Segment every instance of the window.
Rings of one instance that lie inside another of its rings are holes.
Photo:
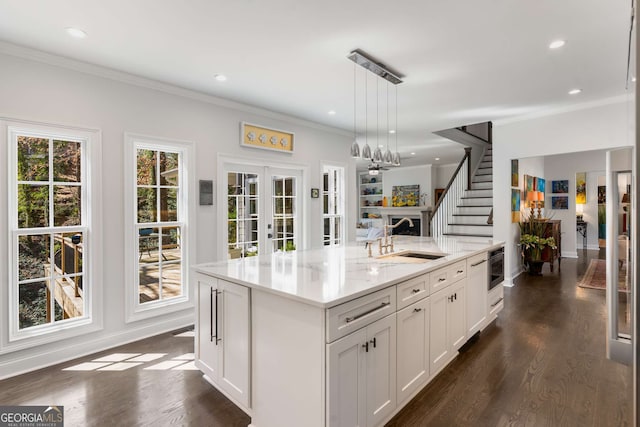
[[[227,199],[228,211],[227,215],[228,227],[227,237],[229,258],[234,258],[254,256],[258,254],[259,235],[258,231],[259,221],[259,178],[257,174],[237,172],[228,172],[227,177]]]
[[[11,235],[9,304],[10,326],[9,341],[44,335],[91,323],[96,301],[94,287],[98,276],[93,261],[96,257],[94,253],[99,240],[99,231],[93,228],[99,206],[98,201],[88,202],[97,187],[89,172],[90,152],[98,153],[100,142],[95,132],[91,132],[20,123],[11,123],[18,126],[8,126],[9,164],[9,212]],[[93,173],[100,171],[94,163]]]
[[[129,320],[133,320],[150,315],[137,316],[136,313],[143,313],[148,310],[184,302],[188,299],[187,284],[187,260],[186,239],[187,197],[185,160],[189,146],[181,143],[131,136],[127,136],[131,151],[127,151],[129,158],[128,163],[133,171],[130,177],[127,209],[129,221],[128,227],[133,250],[128,255],[132,278],[127,304]]]
[[[340,167],[324,165],[323,170],[323,225],[324,229],[323,238],[323,242],[325,246],[342,244],[344,237],[344,168]]]

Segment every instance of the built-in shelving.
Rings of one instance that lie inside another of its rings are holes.
[[[359,222],[368,224],[371,226],[379,226],[382,222],[382,216],[379,209],[382,207],[383,197],[383,174],[373,175],[366,173],[360,173],[358,182],[359,186]]]

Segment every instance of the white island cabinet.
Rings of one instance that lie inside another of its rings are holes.
[[[195,272],[198,296],[198,321],[196,325],[196,343],[195,348],[196,366],[205,374],[205,378],[247,412],[250,407],[250,359],[249,340],[250,336],[249,299],[249,288]]]
[[[467,259],[501,246],[501,242],[446,239],[437,240],[421,237],[396,242],[396,251],[404,248],[448,254],[441,259],[424,262],[398,262],[367,257],[361,245],[278,254],[194,266],[199,297],[196,354],[197,364],[209,381],[250,415],[252,427],[325,426],[375,427],[384,425],[453,359],[467,338],[467,314],[466,293],[469,280],[482,280],[477,289],[487,289],[487,279],[467,274]],[[482,304],[483,315],[488,316],[486,294]]]

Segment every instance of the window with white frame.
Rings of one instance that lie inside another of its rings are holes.
[[[129,270],[131,276],[127,303],[129,319],[136,318],[134,314],[183,302],[188,299],[187,284],[187,249],[186,240],[187,198],[185,158],[190,145],[177,142],[150,139],[145,137],[138,138],[130,135],[128,138],[129,146],[127,163],[130,167],[128,181],[129,190],[127,208],[129,237],[135,251],[129,251],[127,265],[132,266]]]
[[[344,168],[335,166],[325,165],[323,168],[323,226],[323,242],[325,246],[336,245],[343,243],[344,239]]]
[[[11,235],[9,305],[10,341],[65,330],[92,322],[94,287],[97,276],[93,261],[100,234],[92,228],[100,204],[92,198],[92,190],[96,189],[88,172],[89,142],[94,143],[93,152],[99,152],[99,138],[91,139],[95,132],[20,123],[19,127],[8,126],[9,164],[9,214]],[[99,167],[94,167],[94,172],[99,172]]]

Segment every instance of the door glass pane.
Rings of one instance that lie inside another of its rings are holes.
[[[272,176],[272,206],[274,230],[273,237],[273,251],[291,251],[296,249],[295,223],[296,213],[295,214],[296,193],[295,189],[296,181],[295,177]]]
[[[227,238],[228,256],[230,259],[258,255],[258,231],[259,213],[258,175],[238,172],[229,172],[227,176],[227,205],[228,209],[227,224]]]
[[[53,140],[53,146],[54,156],[53,161],[54,181],[63,182],[81,182],[81,143],[73,141],[67,141]]]
[[[25,136],[18,136],[17,141],[17,169],[19,181],[49,181],[49,139],[37,138]]]
[[[618,293],[618,332],[619,336],[627,338],[631,337],[631,294],[630,289],[632,269],[631,256],[631,251],[633,234],[630,229],[631,221],[631,199],[632,195],[631,184],[631,173],[625,172],[617,174],[618,180],[617,205],[618,225],[617,236],[618,254],[617,265],[618,269],[617,274],[618,278],[617,283]]]

